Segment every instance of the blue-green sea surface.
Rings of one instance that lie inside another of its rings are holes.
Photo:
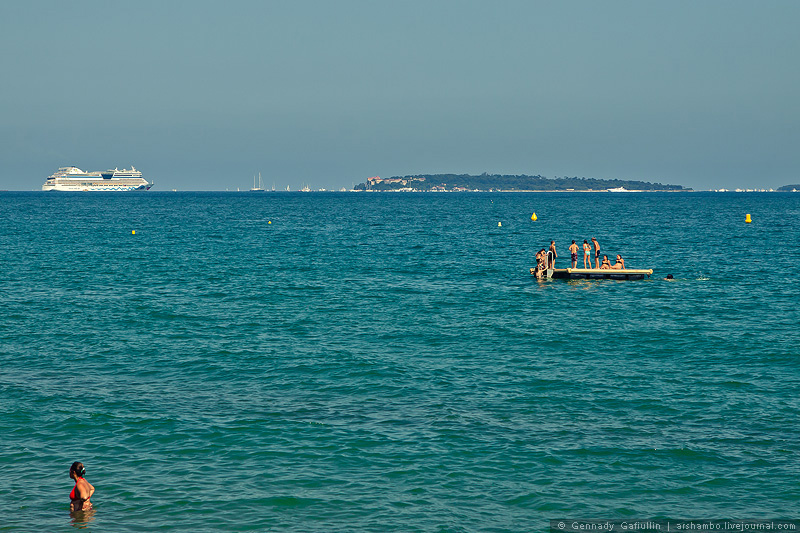
[[[1,531],[149,531],[500,532],[543,531],[549,518],[797,518],[800,495],[800,194],[551,194],[151,193],[140,194],[0,193],[0,481],[5,499]],[[656,270],[646,281],[537,281],[528,273],[537,250],[556,240],[560,268],[569,264],[568,244],[595,237],[608,255],[622,254],[628,267]],[[96,487],[94,515],[70,517],[68,467],[75,460],[85,462],[88,480]]]

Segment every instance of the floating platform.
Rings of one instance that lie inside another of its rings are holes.
[[[548,269],[544,272],[547,278],[562,279],[601,279],[624,280],[639,280],[652,276],[653,269],[588,269],[568,268],[566,269]],[[531,267],[530,274],[535,275],[535,269]]]

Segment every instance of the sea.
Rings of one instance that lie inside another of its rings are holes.
[[[0,531],[359,532],[547,532],[551,519],[797,519],[800,488],[800,193],[263,193],[150,191],[146,193],[0,192],[0,476],[5,512],[0,517]],[[559,269],[570,265],[568,244],[595,237],[611,259],[620,254],[629,268],[654,269],[645,280],[538,280],[530,274],[536,252],[556,242]],[[69,515],[72,461],[82,461],[94,491],[92,512]]]

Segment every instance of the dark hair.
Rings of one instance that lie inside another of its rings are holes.
[[[587,244],[588,244],[587,240],[585,239],[584,238],[584,243]]]
[[[572,240],[572,244],[575,244],[575,240]]]
[[[672,274],[668,274],[666,278],[667,279],[674,279]]]
[[[86,471],[84,465],[80,462],[76,461],[71,465],[70,470],[70,474],[75,473],[78,477],[82,477],[84,476]]]

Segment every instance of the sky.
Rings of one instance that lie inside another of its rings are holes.
[[[87,171],[134,165],[160,190],[244,190],[252,186],[254,173],[261,173],[265,187],[347,189],[369,177],[440,173],[500,173],[655,181],[697,189],[777,187],[800,182],[800,3],[794,0],[550,1],[463,0],[189,1],[33,1],[0,3],[0,190],[40,190],[45,178],[61,166],[75,165]]]

